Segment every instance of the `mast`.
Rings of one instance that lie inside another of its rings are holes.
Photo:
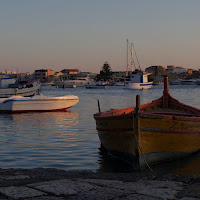
[[[133,57],[133,43],[131,43],[131,69],[133,73],[133,66],[134,62]]]
[[[140,65],[139,60],[137,56],[136,51],[134,47],[134,44],[133,47],[133,51],[134,49],[136,59],[139,67],[140,71],[142,71]]]
[[[128,47],[129,43],[127,38],[127,66],[126,75],[128,75]]]

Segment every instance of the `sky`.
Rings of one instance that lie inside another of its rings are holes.
[[[106,60],[110,65],[112,71],[122,71],[126,70],[126,39],[133,43],[142,69],[154,65],[161,65],[165,67],[169,65],[181,66],[187,68],[200,69],[200,0],[93,0],[0,0],[0,71],[10,70],[20,72],[18,73],[27,72],[33,73],[35,69],[51,69],[55,71],[61,71],[62,69],[75,68],[83,72],[90,71],[98,74]]]

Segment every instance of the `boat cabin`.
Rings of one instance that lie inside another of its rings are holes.
[[[15,84],[16,83],[16,79],[14,78],[8,78],[10,77],[7,78],[3,77],[5,78],[1,78],[0,81],[0,88],[8,88],[10,84]]]
[[[144,72],[140,72],[134,73],[134,72],[130,75],[130,79],[132,83],[147,83],[148,81],[148,77],[146,73]]]

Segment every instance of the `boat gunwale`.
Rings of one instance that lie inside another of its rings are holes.
[[[184,120],[195,121],[200,121],[200,109],[190,106],[179,101],[175,99],[168,93],[168,95],[169,105],[177,107],[177,110],[182,109],[188,112],[188,111],[191,113],[179,113],[169,112],[165,114],[164,112],[162,113],[156,113],[145,111],[154,107],[159,107],[163,106],[163,96],[149,103],[141,105],[140,108],[140,117],[145,117],[145,115],[150,118],[171,119],[181,120],[186,121]],[[94,118],[97,120],[104,120],[123,119],[133,117],[133,114],[135,107],[130,107],[132,108],[118,109],[113,109],[109,112],[102,112],[94,114]],[[126,113],[126,111],[130,111],[131,112]]]

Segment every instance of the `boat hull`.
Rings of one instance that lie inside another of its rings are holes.
[[[1,103],[0,104],[0,112],[6,113],[5,112],[9,113],[20,112],[38,112],[57,111],[65,111],[69,108],[73,106],[78,103],[79,99],[77,98],[60,98],[60,99],[55,97],[49,98],[42,98],[44,99],[36,98],[31,98],[25,97],[27,98],[21,98],[11,99],[13,98],[4,101]]]
[[[141,89],[150,89],[152,86],[153,82],[143,83],[136,83],[132,82],[129,82],[125,83],[125,89],[138,89],[136,90]]]
[[[129,114],[131,115],[118,116],[104,117],[95,117],[96,121],[96,126],[98,133],[99,138],[103,146],[108,152],[110,154],[121,159],[129,162],[134,165],[136,164],[135,159],[136,161],[136,151],[137,147],[134,133],[133,124],[133,114]]]
[[[140,164],[141,167],[150,164],[176,159],[190,154],[200,150],[200,109],[182,103],[175,99],[169,94],[168,81],[168,76],[164,76],[164,85],[163,96],[147,104],[140,105],[140,96],[136,95],[136,105],[137,106],[123,109],[111,109],[111,111],[95,113],[94,117],[96,121],[96,126],[99,133],[99,137],[103,146],[108,149],[132,155],[133,160],[137,157],[136,161]]]
[[[99,137],[102,144],[108,151],[109,153],[113,155],[129,162],[136,166],[136,157],[138,156],[140,166],[142,167],[146,165],[146,163],[153,164],[183,157],[200,150],[200,117],[195,117],[191,120],[188,119],[188,117],[172,117],[172,119],[165,119],[170,117],[164,115],[157,118],[159,119],[141,117],[139,118],[140,122],[140,130],[138,135],[135,135],[133,117],[130,116],[129,118],[116,120],[114,116],[109,119],[108,118],[104,120],[102,119],[98,120],[98,117],[95,118]]]
[[[143,166],[147,162],[148,164],[152,164],[169,160],[177,159],[177,158],[186,156],[190,154],[200,150],[200,118],[198,117],[192,119],[188,117],[172,117],[173,119],[165,119],[170,116],[167,116],[160,119],[158,118],[140,118],[140,131],[138,136],[138,140],[140,147],[140,152],[139,150],[140,158],[140,165]]]

